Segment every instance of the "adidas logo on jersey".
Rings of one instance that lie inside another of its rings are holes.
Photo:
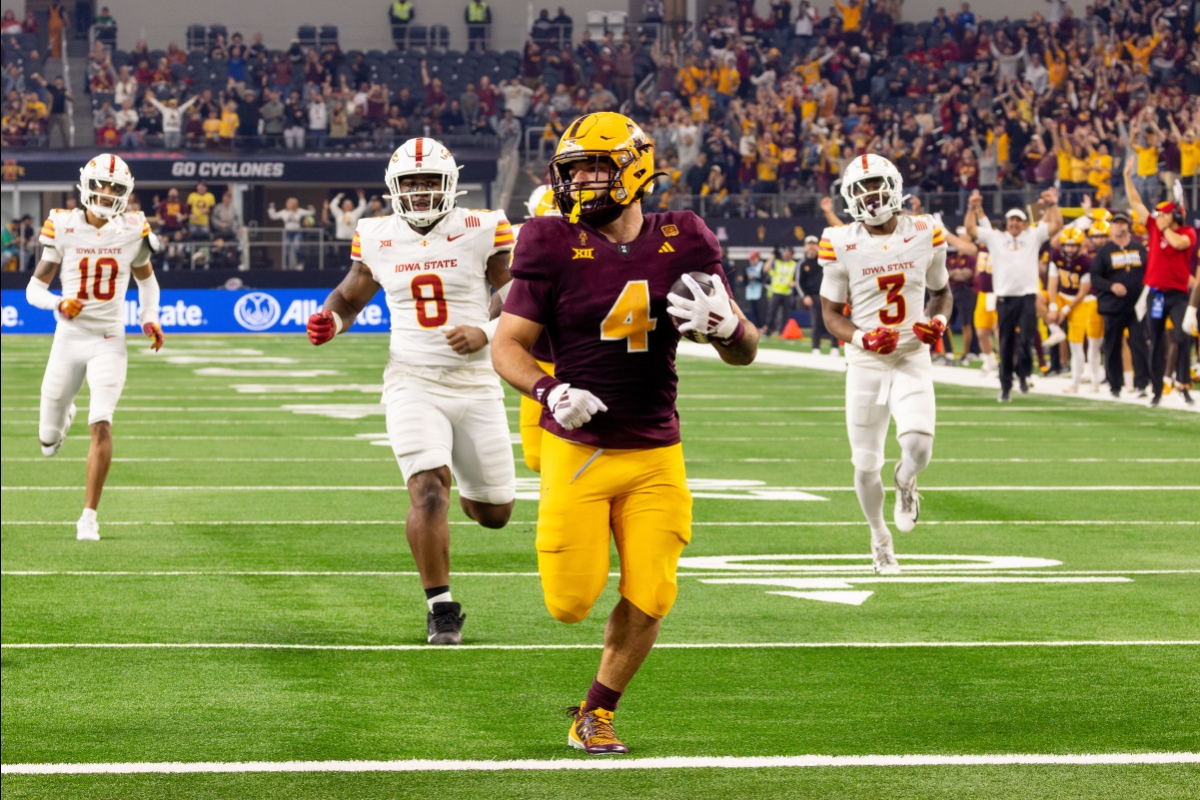
[[[659,254],[670,253],[675,252],[675,249],[671,246],[669,242],[664,242],[658,251]]]

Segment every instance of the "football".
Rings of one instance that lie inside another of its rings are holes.
[[[711,296],[714,292],[713,285],[713,276],[700,272],[690,272],[689,275],[705,290],[706,294]],[[671,293],[687,299],[693,299],[693,291],[684,283],[682,275],[672,286]],[[697,343],[706,344],[711,340],[706,335],[694,332],[682,333],[684,338]],[[672,314],[671,318],[677,329],[683,322]]]

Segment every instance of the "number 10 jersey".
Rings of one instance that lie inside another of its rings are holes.
[[[419,233],[397,215],[359,220],[352,244],[352,259],[365,265],[384,290],[391,318],[391,360],[394,365],[440,370],[469,368],[491,371],[489,346],[467,356],[457,354],[448,344],[442,329],[464,325],[482,327],[488,322],[490,293],[487,278],[487,260],[494,254],[512,250],[514,236],[503,211],[454,209],[425,234]]]
[[[896,329],[899,334],[899,343],[893,354],[883,355],[847,344],[848,363],[885,368],[925,347],[911,330],[914,323],[926,320],[924,308],[926,289],[940,290],[949,283],[945,263],[946,241],[939,222],[931,216],[899,216],[897,228],[888,236],[872,236],[861,223],[826,229],[820,241],[818,259],[823,269],[820,295],[836,303],[850,302],[852,323],[860,330],[868,332],[882,326]]]
[[[124,303],[132,267],[144,265],[150,261],[151,249],[144,242],[152,233],[143,213],[127,213],[114,218],[98,229],[91,225],[82,209],[51,211],[43,225],[39,239],[43,247],[42,260],[59,263],[63,299],[78,299],[84,307],[73,320],[59,320],[59,327],[99,335],[123,335],[125,327]]]

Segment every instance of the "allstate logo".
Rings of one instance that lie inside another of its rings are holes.
[[[233,311],[236,320],[243,328],[253,331],[263,331],[269,329],[277,323],[281,315],[281,307],[277,300],[271,295],[260,292],[251,292],[239,299],[235,305]]]

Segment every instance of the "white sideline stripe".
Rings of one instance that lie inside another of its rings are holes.
[[[172,486],[137,485],[133,486],[105,486],[105,491],[210,491],[237,492],[271,491],[275,492],[292,491],[310,492],[317,491],[408,491],[404,486],[337,486]],[[1081,485],[1077,486],[984,486],[920,487],[920,492],[1014,492],[1018,491],[1041,492],[1080,491],[1098,492],[1121,491],[1200,491],[1200,485],[1108,486]],[[756,487],[745,487],[747,491],[757,489],[777,491],[806,492],[855,492],[854,486],[794,487]],[[0,486],[2,491],[83,491],[85,486]],[[885,491],[895,491],[894,487],[885,487]]]
[[[1180,752],[1152,752],[1147,753],[927,755],[872,755],[850,756],[809,755],[789,756],[733,756],[636,758],[621,760],[582,759],[518,760],[440,760],[414,759],[383,761],[353,760],[307,761],[67,763],[49,764],[3,764],[0,769],[4,775],[238,773],[316,773],[504,771],[726,769],[958,766],[1084,765],[1147,765],[1200,763],[1200,753]]]
[[[600,650],[605,646],[601,643],[574,644],[486,645],[342,645],[263,643],[1,643],[0,649],[12,650],[89,649],[142,649],[171,650],[182,649],[339,651],[407,652],[412,651],[440,652],[447,651],[525,651]],[[1045,641],[985,641],[845,642],[689,643],[655,643],[655,650],[674,649],[680,650],[733,649],[895,649],[946,648],[1125,647],[1148,646],[1160,647],[1200,646],[1200,640],[1049,640]]]
[[[920,526],[1071,526],[1199,526],[1200,521],[1178,520],[1164,521],[1146,520],[967,520],[963,521],[921,521]],[[307,526],[381,525],[400,525],[403,521],[397,520],[250,520],[216,521],[212,520],[176,521],[103,521],[106,526],[276,526],[284,525]],[[781,520],[777,521],[692,521],[692,527],[861,527],[866,525],[865,521],[807,521]],[[19,526],[76,526],[76,520],[54,521],[0,521],[0,525]],[[469,520],[450,520],[449,525],[473,526],[478,524]],[[510,520],[508,525],[535,525],[537,520]]]
[[[1075,576],[1200,574],[1200,569],[1160,570],[1085,570],[1063,571],[961,570],[930,569],[917,566],[907,567],[902,565],[904,576],[876,578],[870,566],[854,569],[789,571],[785,569],[756,573],[773,577],[845,576],[855,582],[876,582],[899,583],[927,578],[938,578],[937,582],[971,582],[957,580],[983,575],[986,580],[974,581],[989,583],[1018,582],[1069,583],[1073,580],[1004,580],[1009,576]],[[209,570],[156,570],[138,571],[120,570],[106,571],[92,570],[0,570],[2,576],[47,577],[63,576],[72,577],[299,577],[418,577],[418,571],[299,571]],[[539,572],[467,572],[451,571],[451,577],[541,577]],[[746,571],[677,572],[677,578],[743,577],[753,573]],[[620,577],[620,572],[609,572],[608,577]]]

